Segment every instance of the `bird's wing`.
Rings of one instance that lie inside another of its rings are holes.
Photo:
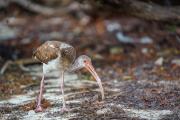
[[[50,61],[58,57],[58,54],[59,48],[57,47],[60,43],[57,41],[48,41],[46,42],[36,49],[33,53],[33,57],[37,58],[37,59],[43,63],[47,63],[46,64]]]
[[[69,68],[70,66],[70,64],[71,66],[74,61],[76,56],[76,52],[74,48],[75,47],[73,47],[70,45],[65,43],[61,43],[60,48],[61,57],[63,64],[63,65],[65,68]]]
[[[47,64],[50,61],[57,58],[59,56],[62,58],[60,59],[64,68],[68,68],[74,61],[76,56],[76,52],[74,48],[70,45],[62,42],[56,41],[48,41],[46,42],[36,49],[36,51],[34,51],[33,56],[34,57],[38,59],[40,61]]]

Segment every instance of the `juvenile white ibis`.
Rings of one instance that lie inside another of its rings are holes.
[[[74,47],[73,47],[70,45],[63,42],[55,41],[47,41],[39,47],[34,51],[33,56],[36,60],[37,58],[42,64],[43,62],[43,74],[42,79],[40,85],[40,90],[39,95],[37,101],[37,105],[35,111],[37,112],[41,112],[43,109],[41,105],[42,95],[43,94],[44,82],[45,75],[48,71],[49,73],[49,68],[54,68],[60,72],[61,82],[61,90],[63,98],[63,106],[62,111],[68,110],[66,108],[66,106],[64,96],[64,72],[70,72],[78,70],[82,68],[86,68],[93,76],[96,80],[100,88],[101,94],[102,99],[104,99],[104,91],[102,85],[101,80],[95,71],[95,70],[92,65],[91,60],[88,56],[84,55],[79,56],[75,61],[76,53]]]

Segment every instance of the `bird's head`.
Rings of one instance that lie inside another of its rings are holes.
[[[104,98],[104,92],[101,82],[101,80],[95,70],[92,64],[91,59],[91,58],[85,55],[82,55],[80,56],[76,59],[74,64],[73,65],[72,69],[70,70],[75,71],[82,68],[86,68],[93,76],[96,80],[101,90],[102,98],[103,100]]]
[[[78,67],[78,69],[85,68],[87,68],[90,64],[92,67],[91,58],[85,55],[82,55],[78,57],[75,62],[76,67]]]

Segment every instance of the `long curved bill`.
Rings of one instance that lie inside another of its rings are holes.
[[[101,92],[102,100],[104,99],[104,90],[102,85],[101,80],[97,74],[94,68],[91,63],[92,62],[86,62],[85,67],[93,76],[96,80],[99,86]]]

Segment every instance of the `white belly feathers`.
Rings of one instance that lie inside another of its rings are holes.
[[[55,59],[48,62],[47,64],[43,63],[43,73],[49,73],[47,72],[58,70],[59,71],[61,67],[59,63],[59,57]]]

